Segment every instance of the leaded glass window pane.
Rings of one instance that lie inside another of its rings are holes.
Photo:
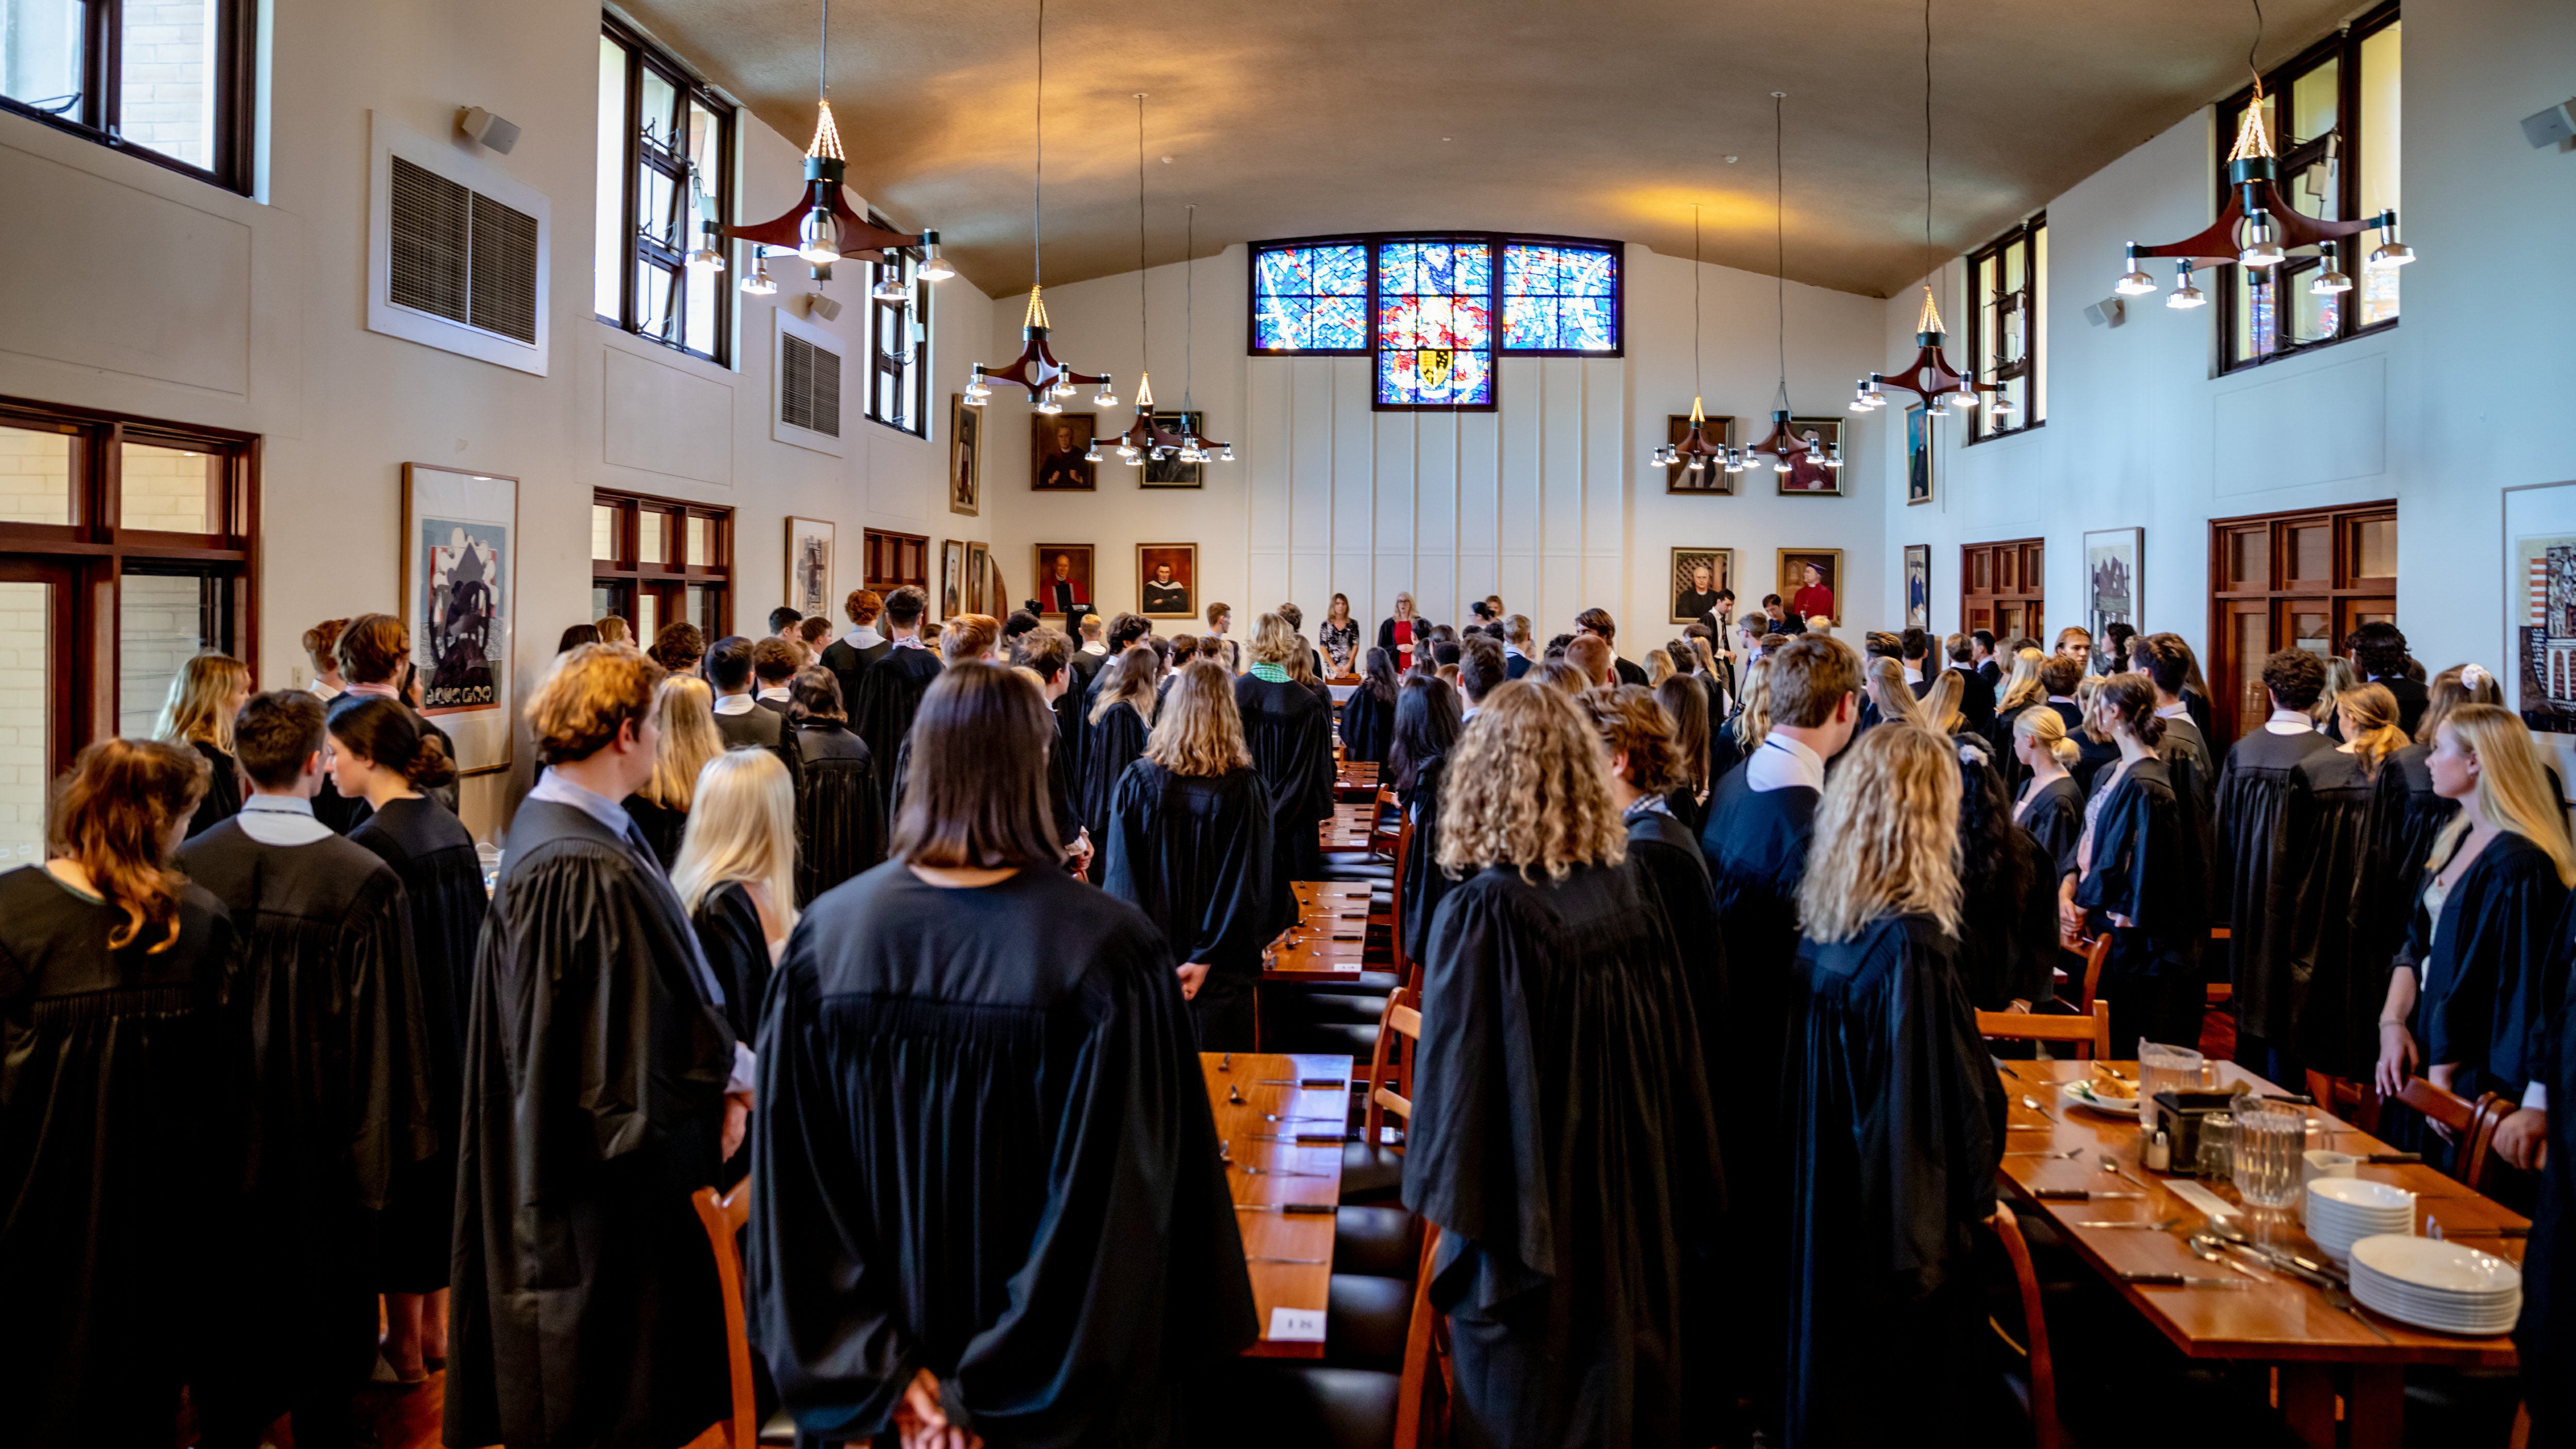
[[[1618,348],[1618,269],[1616,253],[1610,249],[1549,244],[1513,243],[1504,247],[1502,347],[1506,351],[1610,352]]]
[[[1377,400],[1382,406],[1484,406],[1492,405],[1492,247],[1481,241],[1391,241],[1378,245]]]
[[[1368,292],[1367,248],[1357,243],[1267,248],[1255,252],[1254,349],[1262,351],[1353,352],[1367,350],[1366,303]]]

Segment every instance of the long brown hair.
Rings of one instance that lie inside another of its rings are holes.
[[[111,951],[131,945],[148,930],[159,935],[149,952],[165,950],[178,939],[178,902],[186,878],[167,866],[167,849],[175,824],[192,816],[212,778],[208,762],[190,747],[165,741],[109,738],[84,747],[58,791],[48,834],[51,854],[80,867],[101,899],[124,914],[123,923],[108,934]]]
[[[1438,864],[1453,875],[1499,863],[1518,867],[1525,879],[1566,877],[1577,864],[1618,864],[1625,856],[1625,827],[1612,795],[1607,756],[1584,713],[1571,694],[1523,681],[1509,681],[1488,695],[1452,755],[1442,793]]]
[[[2437,728],[2453,710],[2465,704],[2503,705],[2502,689],[2492,672],[2476,663],[2448,667],[2435,676],[2428,687],[2427,702],[2414,733],[2414,742],[2430,747],[2437,743]]]
[[[1063,859],[1047,798],[1045,761],[1055,732],[1054,717],[1036,686],[1008,668],[969,661],[944,669],[927,690],[910,733],[907,771],[888,854],[909,864],[937,868],[1053,867]]]
[[[1131,705],[1150,727],[1155,715],[1158,685],[1162,672],[1161,657],[1149,645],[1138,643],[1129,646],[1119,657],[1115,665],[1116,673],[1110,685],[1102,690],[1088,717],[1088,722],[1096,723],[1121,704]]]
[[[1216,777],[1252,764],[1228,673],[1211,660],[1197,658],[1177,671],[1146,744],[1143,756],[1179,776]]]
[[[344,695],[333,703],[326,726],[337,747],[377,766],[401,774],[414,789],[442,787],[456,780],[456,767],[437,736],[425,732],[409,710],[393,700],[373,695]]]
[[[2398,708],[2392,692],[2383,685],[2372,683],[2342,691],[2331,700],[2353,754],[2362,762],[2365,778],[2375,779],[2385,757],[2408,744],[2408,738],[2397,726]]]
[[[1695,800],[1705,800],[1709,788],[1710,728],[1709,692],[1695,676],[1676,675],[1655,688],[1655,697],[1673,724],[1673,746],[1679,757],[1677,764],[1682,783],[1692,791]]]
[[[167,698],[156,725],[155,739],[184,746],[203,741],[228,754],[233,753],[235,715],[230,696],[251,684],[249,669],[241,660],[215,651],[189,657],[171,680]]]

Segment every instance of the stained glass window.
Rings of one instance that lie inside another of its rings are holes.
[[[1503,259],[1503,346],[1506,351],[1613,352],[1619,347],[1618,265],[1616,252],[1608,247],[1513,242],[1505,247]]]
[[[1448,406],[1485,407],[1493,405],[1492,245],[1481,241],[1403,241],[1383,241],[1377,247],[1378,282],[1376,332],[1377,403],[1382,406]]]
[[[1360,352],[1367,350],[1368,253],[1364,244],[1350,243],[1256,248],[1254,255],[1254,351]]]

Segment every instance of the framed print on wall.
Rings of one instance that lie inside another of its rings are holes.
[[[1905,432],[1907,453],[1906,500],[1908,506],[1933,502],[1936,434],[1932,412],[1919,403],[1907,408],[1905,414]]]
[[[940,577],[939,616],[943,621],[966,611],[963,602],[966,571],[966,542],[959,540],[945,540],[942,546],[942,568]]]
[[[1778,496],[1823,497],[1842,497],[1844,493],[1840,470],[1826,467],[1812,459],[1831,453],[1843,440],[1843,419],[1835,417],[1793,417],[1789,423],[1792,437],[1809,445],[1814,451],[1793,461],[1788,473],[1775,472]]]
[[[506,770],[512,761],[512,633],[516,612],[515,584],[517,479],[407,462],[403,468],[402,618],[410,633],[424,715],[436,721],[454,741],[460,774]]]
[[[980,513],[980,470],[982,430],[982,409],[965,407],[962,394],[952,394],[950,414],[951,453],[948,473],[950,506],[953,513],[976,515]]]
[[[1929,592],[1930,547],[1926,545],[1908,545],[1903,551],[1904,623],[1907,628],[1930,629]]]
[[[1093,545],[1081,544],[1040,543],[1033,546],[1034,577],[1037,581],[1035,595],[1043,617],[1073,617],[1095,611]]]
[[[981,542],[968,542],[966,553],[965,584],[964,598],[967,602],[966,612],[989,614],[993,612],[989,595],[990,563],[989,546]]]
[[[2083,535],[2086,624],[2096,642],[2105,639],[2108,625],[2124,622],[2137,629],[2143,616],[2142,589],[2142,527],[2088,532]]]
[[[2505,594],[2503,643],[2508,651],[2500,672],[2509,705],[2536,735],[2576,735],[2576,482],[2513,486],[2503,491]],[[2568,751],[2562,742],[2543,745],[2565,773]]]
[[[786,577],[788,581],[788,602],[805,616],[831,616],[834,612],[832,594],[835,536],[835,525],[829,521],[791,516],[786,520],[787,532]]]
[[[1195,543],[1138,544],[1137,550],[1138,595],[1142,605],[1139,612],[1149,618],[1195,618],[1195,579],[1196,547]]]
[[[1147,455],[1139,467],[1139,486],[1143,488],[1200,488],[1204,487],[1205,463],[1183,462],[1176,456],[1159,459]],[[1191,436],[1200,434],[1204,421],[1204,411],[1158,411],[1153,414],[1155,426],[1165,431]]]
[[[1733,549],[1708,547],[1697,548],[1677,547],[1670,549],[1670,585],[1674,601],[1668,623],[1685,624],[1706,620],[1721,607],[1716,591],[1732,588]]]
[[[1717,462],[1711,461],[1695,473],[1684,463],[1669,464],[1664,469],[1668,494],[1707,496],[1734,496],[1737,491],[1736,475],[1728,473]],[[1733,440],[1733,417],[1710,415],[1702,418],[1702,435],[1705,440],[1719,444],[1731,444]],[[1667,415],[1667,442],[1677,446],[1689,435],[1691,421],[1688,415]]]
[[[1095,436],[1096,414],[1069,412],[1054,415],[1032,414],[1034,471],[1031,490],[1043,492],[1096,491],[1096,464],[1085,459]]]
[[[1784,548],[1777,551],[1774,590],[1784,599],[1787,609],[1812,624],[1821,618],[1829,625],[1840,621],[1838,602],[1843,554],[1841,549]]]

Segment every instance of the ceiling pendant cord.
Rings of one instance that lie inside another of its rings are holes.
[[[1786,385],[1785,316],[1785,163],[1783,110],[1786,92],[1774,91],[1775,111],[1775,318],[1777,330],[1779,377],[1776,407],[1785,413],[1790,407]]]
[[[1140,375],[1148,375],[1150,371],[1149,290],[1147,282],[1147,221],[1145,191],[1145,103],[1148,93],[1132,93],[1138,104],[1138,144],[1137,148],[1140,330]]]
[[[1042,285],[1043,109],[1045,0],[1037,0],[1037,22],[1036,93],[1034,110],[1033,225],[1033,248],[1032,277],[1033,291]]]
[[[2264,28],[2264,19],[2259,0],[2251,0],[2255,21],[2254,35],[2249,45],[2247,64],[2251,75],[2254,101],[2258,108],[2263,98],[2262,76],[2258,68],[2257,59]]]
[[[821,0],[821,34],[818,49],[818,97],[828,102],[828,47],[829,25],[829,0]]]
[[[1191,390],[1194,372],[1194,285],[1195,265],[1194,234],[1195,204],[1187,204],[1185,208],[1185,365],[1183,410],[1185,414],[1190,410],[1192,398]]]
[[[1704,396],[1701,353],[1702,310],[1701,301],[1701,223],[1702,207],[1696,203],[1693,208],[1694,220],[1694,269],[1693,273],[1694,309],[1694,384],[1695,398]]]

